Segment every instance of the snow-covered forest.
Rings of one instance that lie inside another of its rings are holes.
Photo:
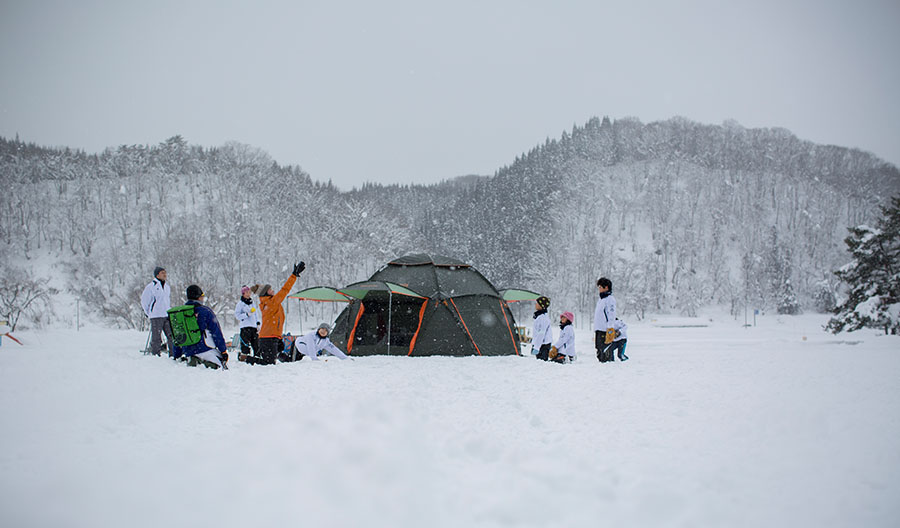
[[[784,129],[746,129],[735,123],[704,125],[681,118],[646,124],[633,119],[592,119],[555,139],[549,139],[490,176],[465,177],[433,185],[384,185],[372,183],[344,192],[294,166],[282,166],[257,147],[234,143],[208,149],[176,135],[154,146],[125,145],[94,154],[0,138],[0,265],[3,276],[49,284],[50,279],[97,317],[123,327],[141,327],[145,320],[136,300],[157,265],[166,266],[175,293],[191,283],[202,284],[211,306],[222,314],[231,309],[240,284],[284,281],[296,259],[308,262],[303,284],[340,286],[364,279],[390,259],[409,252],[442,254],[470,262],[499,288],[522,286],[545,294],[583,318],[593,309],[596,277],[612,278],[622,314],[636,319],[657,311],[693,315],[704,306],[721,305],[738,315],[748,308],[791,313],[832,309],[841,294],[834,272],[850,259],[843,241],[851,226],[875,222],[880,208],[900,192],[899,169],[863,151],[802,141]],[[36,260],[54,264],[34,272]]]

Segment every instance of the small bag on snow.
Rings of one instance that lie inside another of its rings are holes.
[[[186,347],[197,343],[202,340],[202,336],[194,306],[189,304],[170,308],[167,312],[172,331],[174,344],[180,347]]]

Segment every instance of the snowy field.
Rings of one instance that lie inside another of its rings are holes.
[[[0,351],[0,527],[339,526],[441,527],[496,526],[704,526],[827,527],[900,525],[900,339],[868,331],[834,336],[823,332],[824,316],[762,317],[754,328],[724,316],[693,321],[707,327],[676,327],[685,320],[631,321],[627,363],[599,364],[593,356],[589,331],[577,330],[578,363],[564,366],[539,362],[529,357],[477,358],[374,358],[254,367],[233,362],[228,372],[186,367],[166,359],[141,356],[145,333],[102,330],[22,332],[23,348],[4,337]]]

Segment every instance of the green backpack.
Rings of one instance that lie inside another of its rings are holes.
[[[202,339],[202,333],[199,327],[197,316],[193,305],[188,304],[181,306],[170,308],[167,312],[172,331],[174,344],[180,347],[185,347],[199,343]]]

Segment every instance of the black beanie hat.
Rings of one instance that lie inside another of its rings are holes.
[[[545,296],[541,296],[536,299],[537,304],[543,309],[547,309],[550,305],[550,299]]]
[[[197,285],[189,285],[186,291],[186,296],[188,300],[198,300],[204,295],[202,289]]]

